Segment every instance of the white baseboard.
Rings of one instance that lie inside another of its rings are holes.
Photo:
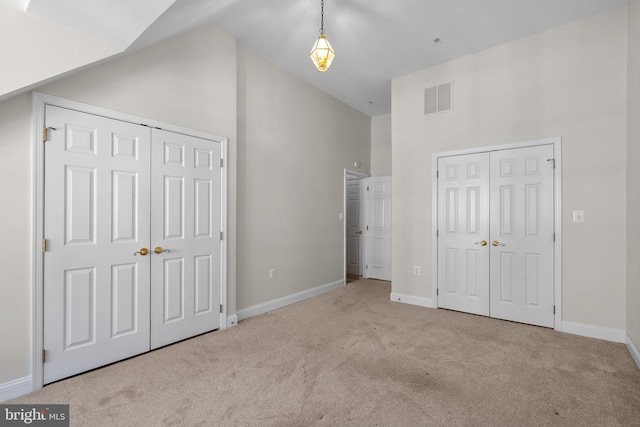
[[[31,379],[30,375],[22,378],[17,379],[1,384],[0,385],[0,402],[3,402],[14,399],[29,393],[32,391]]]
[[[413,305],[430,308],[434,307],[432,299],[428,298],[413,296],[404,294],[396,293],[391,293],[390,298],[391,301],[400,302]]]
[[[344,286],[344,280],[340,280],[335,282],[323,285],[310,289],[279,298],[236,311],[237,319],[239,321],[261,314],[293,304],[315,296]]]
[[[629,351],[632,357],[639,369],[640,369],[640,351],[627,332],[626,337],[626,344]]]
[[[626,331],[619,329],[589,325],[576,322],[567,321],[563,321],[561,331],[564,332],[583,336],[587,337],[600,339],[615,342],[622,343],[626,343]]]
[[[237,314],[235,314],[227,316],[226,323],[226,329],[233,328],[231,327],[237,326],[238,320]]]

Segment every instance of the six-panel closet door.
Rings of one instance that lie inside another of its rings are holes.
[[[554,327],[554,180],[553,145],[538,146],[491,152],[490,237],[491,242],[490,291],[490,316],[498,318],[547,327]]]
[[[220,327],[220,244],[221,238],[220,145],[195,137],[153,129],[151,212],[152,247],[151,266],[151,345],[152,349],[212,330]]]
[[[438,159],[437,267],[438,307],[549,327],[554,326],[554,238],[553,145],[543,145],[530,147],[443,157]]]

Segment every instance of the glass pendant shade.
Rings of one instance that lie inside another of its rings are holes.
[[[310,56],[318,71],[323,72],[327,71],[329,68],[335,55],[335,53],[332,48],[328,41],[324,35],[320,35],[313,48],[311,52],[310,51]]]

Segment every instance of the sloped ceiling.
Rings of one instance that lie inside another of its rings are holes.
[[[4,3],[31,17],[45,20],[103,49],[96,57],[83,59],[88,63],[125,51],[134,51],[202,25],[213,24],[235,36],[238,42],[282,68],[370,116],[390,112],[391,79],[400,76],[558,26],[627,5],[629,0],[405,0],[383,1],[359,0],[325,0],[324,30],[336,52],[336,58],[329,72],[318,73],[307,56],[319,33],[320,21],[320,0],[130,0],[124,1],[102,0],[0,0],[0,6]],[[6,45],[12,36],[0,27],[0,54],[5,58],[10,49]],[[73,68],[80,66],[70,59]]]
[[[123,50],[127,48],[164,13],[176,0],[128,0],[124,1],[102,0],[79,1],[78,0],[1,0],[33,16],[39,17]]]

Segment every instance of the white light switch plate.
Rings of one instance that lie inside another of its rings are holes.
[[[573,211],[573,222],[578,223],[583,223],[584,221],[584,211],[580,211]]]

